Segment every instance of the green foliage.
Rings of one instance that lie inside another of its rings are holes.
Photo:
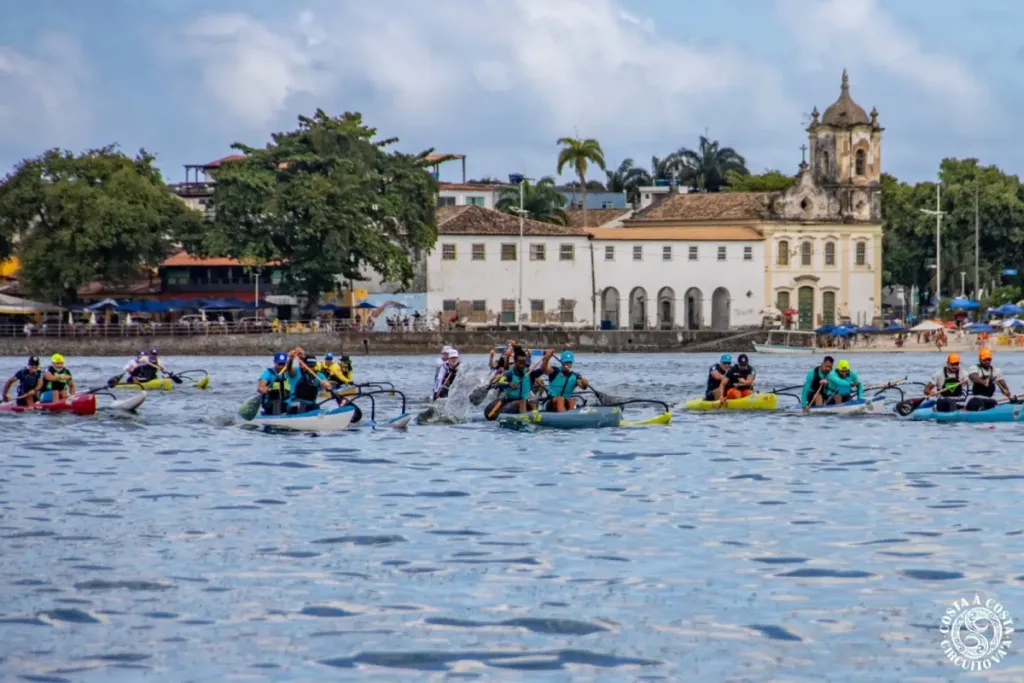
[[[640,196],[640,187],[653,185],[652,175],[645,169],[634,166],[633,160],[629,158],[623,161],[615,171],[606,171],[608,191],[617,192],[625,192],[628,200],[634,207],[639,204]]]
[[[363,279],[362,268],[370,267],[385,279],[408,283],[414,275],[412,259],[435,244],[438,235],[435,213],[437,182],[426,170],[428,150],[414,156],[384,150],[397,140],[376,140],[376,130],[365,125],[359,113],[348,113],[335,118],[318,109],[312,117],[299,117],[297,130],[273,134],[271,142],[261,149],[235,144],[246,158],[225,164],[218,170],[212,206],[215,213],[213,236],[196,247],[210,254],[214,243],[222,255],[262,264],[280,260],[288,263],[286,286],[293,292],[306,294],[306,315],[315,313],[321,293],[334,289],[338,275],[347,279]]]
[[[556,144],[563,145],[558,154],[557,165],[557,171],[560,175],[567,165],[575,171],[581,187],[582,205],[586,211],[586,198],[588,189],[586,177],[590,162],[597,166],[602,170],[606,170],[603,148],[598,141],[592,138],[585,139],[564,137],[558,140]]]
[[[135,279],[145,267],[156,267],[172,251],[173,242],[181,236],[198,234],[201,216],[170,193],[153,162],[155,158],[143,150],[132,159],[110,146],[79,154],[53,149],[21,163],[0,185],[0,256],[11,256],[15,238],[21,263],[18,279],[34,297],[56,302],[61,297],[75,298],[78,288],[94,280],[120,285]]]
[[[1003,285],[992,290],[983,297],[980,302],[983,310],[1000,306],[1007,303],[1016,303],[1024,297],[1024,292],[1019,285]]]
[[[725,176],[726,184],[721,187],[721,191],[726,192],[782,192],[795,185],[796,177],[786,175],[777,170],[766,170],[760,174],[743,174],[735,170],[726,170]]]
[[[527,213],[526,217],[530,219],[560,225],[566,225],[569,219],[563,208],[565,204],[565,197],[562,192],[557,189],[554,178],[547,176],[533,184],[527,179],[523,179],[523,208]],[[520,186],[506,186],[501,189],[495,208],[500,211],[518,216],[520,204]]]
[[[701,136],[697,150],[681,148],[675,152],[664,163],[672,177],[698,191],[719,192],[726,183],[726,174],[731,171],[740,175],[749,174],[744,157],[730,147],[721,148],[718,141]]]

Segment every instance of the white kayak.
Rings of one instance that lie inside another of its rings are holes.
[[[875,395],[867,398],[858,399],[841,404],[827,404],[820,406],[812,406],[809,414],[878,414],[883,412],[885,404],[885,395]]]
[[[107,408],[112,410],[133,411],[140,407],[147,398],[147,392],[144,390],[123,400],[117,400],[111,403]]]
[[[350,404],[328,410],[323,409],[304,413],[294,414],[266,415],[261,413],[246,424],[272,429],[317,432],[343,431],[348,428],[355,414],[355,406]]]

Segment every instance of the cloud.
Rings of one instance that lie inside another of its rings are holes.
[[[91,122],[91,109],[86,95],[90,73],[76,41],[68,36],[48,33],[42,35],[36,42],[36,48],[31,55],[0,44],[0,128],[11,134],[0,136],[5,142],[0,147],[21,154],[29,151],[21,145],[69,145],[78,139],[79,134],[87,130]]]
[[[960,60],[924,47],[919,39],[899,26],[877,0],[777,0],[777,7],[786,24],[793,27],[794,38],[803,46],[804,68],[833,68],[840,65],[849,65],[852,71],[859,65],[877,69],[916,86],[943,105],[938,111],[947,116],[966,116],[972,119],[991,117],[994,98],[979,76]]]

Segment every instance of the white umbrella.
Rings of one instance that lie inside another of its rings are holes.
[[[922,332],[935,331],[944,329],[944,325],[931,320],[926,320],[911,328],[910,332]]]

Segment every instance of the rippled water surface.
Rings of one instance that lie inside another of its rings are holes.
[[[960,597],[998,598],[1013,615],[1024,619],[1023,431],[1016,425],[941,425],[874,418],[745,414],[676,414],[671,427],[563,432],[512,432],[487,424],[411,425],[407,432],[361,430],[317,437],[255,433],[239,428],[236,407],[249,396],[266,359],[179,359],[165,361],[174,368],[207,367],[214,378],[210,389],[151,393],[138,417],[0,415],[0,676],[43,681],[178,680],[447,680],[954,680],[965,675],[943,659],[939,622],[947,604]],[[581,356],[576,365],[604,392],[682,401],[701,392],[710,355]],[[357,379],[391,379],[422,409],[434,366],[433,357],[356,358]],[[939,368],[941,355],[852,355],[864,381],[926,377]],[[797,384],[813,360],[752,355],[763,389]],[[121,364],[115,359],[71,359],[71,367],[84,386],[97,386]],[[982,678],[1024,680],[1019,644]],[[1024,391],[1024,354],[997,357],[1013,387]],[[464,365],[482,371],[485,358],[469,356]],[[24,359],[4,359],[4,370],[13,373]],[[398,410],[393,398],[379,409]]]

